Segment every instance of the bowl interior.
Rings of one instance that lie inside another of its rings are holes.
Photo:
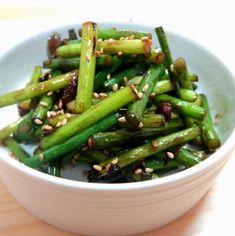
[[[186,59],[190,71],[196,73],[199,77],[199,91],[207,94],[214,120],[216,124],[216,127],[223,144],[232,133],[234,129],[235,111],[234,107],[235,95],[235,81],[233,77],[220,60],[219,60],[203,47],[190,40],[171,32],[167,32],[167,34],[171,50],[174,58],[182,56]],[[78,29],[79,25],[70,25],[50,30],[40,34],[25,41],[14,47],[5,54],[0,57],[0,79],[1,83],[0,90],[0,94],[19,88],[23,87],[29,79],[33,68],[37,64],[41,64],[46,57],[46,44],[48,37],[52,32],[56,31],[61,33],[62,37],[67,37],[67,29],[72,28]],[[0,128],[1,128],[17,119],[18,115],[16,107],[15,105],[0,109]],[[114,23],[118,28],[134,29],[148,31],[152,32],[155,45],[158,46],[157,40],[154,32],[154,28],[140,25],[126,24],[122,24]],[[69,166],[63,174],[66,178],[73,178],[81,180],[85,180],[81,174],[75,174],[78,173],[76,168]],[[0,151],[0,156],[4,158],[8,158],[7,150],[1,146]],[[112,27],[114,24],[101,24],[101,26]],[[79,170],[86,168],[85,166],[79,166]],[[32,147],[27,146],[28,150],[32,149]]]

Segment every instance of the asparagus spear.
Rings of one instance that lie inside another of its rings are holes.
[[[202,130],[202,136],[204,143],[209,150],[214,150],[221,146],[221,142],[218,136],[218,135],[215,130],[212,120],[209,107],[208,101],[206,95],[202,94],[201,93],[202,105],[202,106],[205,110],[205,116],[204,118],[199,124]]]
[[[162,64],[158,66],[154,65],[151,65],[149,69],[140,84],[138,88],[141,92],[137,95],[141,94],[140,100],[136,101],[129,106],[127,111],[126,118],[133,126],[141,128],[143,127],[142,118],[143,120],[143,113],[145,109],[149,99],[149,97],[153,90],[153,87],[157,81],[158,80],[159,80],[163,73],[166,67]]]
[[[30,158],[30,155],[22,148],[20,144],[15,141],[14,139],[9,137],[10,138],[8,138],[4,140],[4,144],[8,147],[15,157],[21,161],[21,162],[26,160],[26,159]]]
[[[160,102],[169,102],[176,110],[176,111],[181,113],[189,117],[196,119],[203,119],[205,111],[204,108],[203,108],[192,103],[189,103],[177,98],[171,96],[166,94],[162,94],[162,95],[157,96],[153,99],[156,103],[156,104]]]
[[[142,64],[137,64],[133,66],[122,71],[117,74],[113,75],[111,78],[104,81],[104,88],[108,90],[112,90],[115,86],[117,86],[116,89],[118,89],[118,87],[124,84],[125,84],[125,79],[128,80],[138,75],[143,74],[144,71],[145,73],[146,65]]]
[[[55,145],[37,155],[35,155],[28,159],[23,161],[24,164],[33,168],[37,168],[46,163],[51,162],[64,155],[73,151],[86,142],[89,137],[94,133],[103,131],[107,129],[116,123],[118,119],[118,114],[111,114],[90,127],[85,129],[81,132],[68,139],[63,143]]]
[[[111,147],[127,143],[129,141],[137,140],[137,141],[158,135],[164,135],[169,134],[169,133],[178,131],[184,127],[183,121],[179,119],[175,119],[167,122],[166,122],[165,126],[162,127],[144,128],[140,130],[136,131],[131,131],[126,129],[122,129],[114,131],[97,133],[95,134],[91,137],[92,143],[92,147],[100,149],[102,148]]]
[[[198,128],[187,128],[189,129],[182,130],[153,140],[141,146],[135,148],[116,157],[104,161],[99,164],[100,167],[104,168],[107,164],[111,163],[114,159],[118,159],[118,165],[121,169],[122,168],[131,164],[137,161],[150,156],[154,154],[165,150],[176,145],[178,145],[189,141],[193,138],[199,135],[200,135],[200,129]],[[102,174],[106,174],[106,170],[102,170]]]
[[[106,116],[114,111],[134,100],[136,95],[131,87],[128,86],[116,92],[111,96],[103,100],[99,103],[89,109],[76,118],[73,119],[66,124],[66,125],[59,128],[53,133],[44,138],[40,143],[40,147],[43,149],[46,149],[56,144],[63,142],[68,138],[72,136],[76,133],[88,127]]]
[[[99,28],[97,32],[97,37],[104,40],[107,39],[114,39],[127,38],[125,37],[132,39],[140,39],[144,37],[147,37],[152,38],[152,37],[151,33],[147,32],[139,31],[121,30],[116,29],[118,28],[113,27],[111,28]],[[82,31],[80,28],[79,32],[79,36],[82,36]]]
[[[4,94],[0,95],[0,107],[11,105],[21,101],[39,96],[48,93],[46,92],[57,90],[67,86],[72,79],[74,75],[78,75],[78,71],[76,69],[75,71],[64,74],[51,79],[47,81],[43,82],[33,85],[17,90]]]
[[[42,73],[42,67],[40,65],[36,65],[38,66],[35,66],[30,80],[28,84],[25,86],[33,85],[37,84],[39,82],[38,80],[40,76]],[[22,101],[18,104],[18,108],[24,111],[29,111],[31,107],[31,99],[27,99],[27,100]]]
[[[8,137],[12,134],[17,130],[18,126],[21,122],[30,118],[31,119],[32,112],[29,113],[24,116],[20,118],[16,121],[11,124],[8,125],[0,130],[0,140],[4,139]]]
[[[98,41],[97,44],[97,50],[98,50],[105,54],[115,54],[122,55],[129,54],[127,55],[138,54],[144,54],[147,56],[149,56],[151,52],[151,47],[152,43],[151,39],[147,38],[141,40],[140,39],[128,40],[116,40]],[[82,44],[78,43],[76,44],[72,44],[64,45],[59,47],[56,52],[59,57],[67,58],[80,56],[81,52],[81,45]]]
[[[95,23],[91,22],[85,22],[82,26],[82,38],[81,57],[80,66],[79,79],[77,89],[76,102],[76,106],[75,108],[77,113],[81,113],[85,111],[91,107],[92,103],[93,92],[94,82],[96,63],[96,46],[97,28],[96,30],[97,25]]]
[[[175,160],[187,167],[191,167],[201,162],[202,160],[196,155],[191,151],[190,150],[185,148],[181,148],[178,152],[175,157]]]
[[[192,102],[196,101],[197,97],[197,93],[194,91],[190,89],[181,88],[179,91],[181,99],[188,102]]]

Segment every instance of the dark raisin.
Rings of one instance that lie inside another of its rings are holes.
[[[68,85],[64,90],[61,98],[63,103],[64,104],[65,104],[71,101],[75,98],[77,90],[77,76],[74,76],[70,83]]]
[[[57,33],[53,33],[49,39],[48,40],[47,44],[48,58],[51,59],[56,57],[56,50],[61,44],[61,36]]]
[[[158,104],[157,109],[157,113],[163,114],[165,119],[166,120],[167,120],[171,119],[172,109],[172,107],[170,103],[166,102],[162,102]]]

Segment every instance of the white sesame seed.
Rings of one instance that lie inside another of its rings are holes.
[[[93,140],[90,136],[90,139],[89,137],[87,143],[90,148],[93,144]]]
[[[108,40],[108,44],[113,44],[115,40],[111,38],[109,39]]]
[[[133,35],[129,36],[129,39],[134,39],[135,37],[135,35],[131,34]]]
[[[137,174],[137,175],[142,173],[142,169],[140,168],[139,168],[133,173]]]
[[[123,117],[118,118],[118,121],[122,123],[126,122],[126,120],[125,116],[121,116]]]
[[[138,126],[139,128],[143,128],[144,126],[144,125],[141,121]]]
[[[170,66],[170,71],[173,72],[174,72],[174,65],[172,63]]]
[[[110,171],[109,170],[111,166],[111,163],[108,163],[105,168],[106,171]]]
[[[148,40],[150,38],[146,36],[145,36],[140,39],[143,41]]]
[[[51,116],[54,117],[58,114],[54,111],[50,111]]]
[[[97,57],[100,57],[101,53],[100,51],[97,51],[95,52]]]
[[[151,99],[152,98],[156,96],[156,92],[155,94],[154,92],[150,94]]]
[[[121,52],[120,50],[117,54],[118,56],[122,56],[123,54],[122,50]]]
[[[67,118],[66,118],[61,121],[61,125],[63,125],[67,124]]]
[[[158,142],[156,140],[152,140],[151,145],[155,148],[159,147],[158,146]]]
[[[117,91],[119,86],[118,85],[116,82],[112,87],[113,91]]]
[[[148,173],[152,173],[154,170],[151,168],[145,168],[145,172]]]
[[[172,152],[168,152],[166,153],[169,158],[172,159],[175,157],[173,153]]]
[[[52,96],[53,95],[53,91],[49,91],[47,94],[47,96]]]
[[[44,156],[41,152],[41,154],[39,154],[39,160],[42,161],[44,160]]]
[[[40,104],[41,106],[45,107],[49,106],[47,105],[49,104],[43,101],[41,101]]]
[[[57,110],[56,115],[61,115],[59,114],[63,115],[64,114],[64,110],[62,109],[58,111]]]
[[[123,89],[124,87],[125,86],[121,86],[120,89]]]
[[[35,120],[34,118],[34,123],[38,125],[44,124],[43,123],[40,119],[36,118]]]
[[[95,98],[99,98],[99,94],[95,92],[94,91],[93,95]]]
[[[49,125],[44,125],[42,128],[43,130],[52,131],[53,127]]]
[[[161,50],[161,48],[156,48],[155,52],[156,50],[156,54],[157,53],[163,52]]]
[[[100,48],[100,53],[103,54],[104,53],[104,49],[102,48]]]
[[[70,113],[66,113],[65,116],[66,118],[70,118],[71,116],[71,114]]]
[[[113,159],[111,162],[114,166],[115,165],[118,163],[118,158]]]
[[[98,42],[102,42],[102,38],[100,38],[96,41]]]
[[[47,117],[48,119],[51,118],[51,114],[50,111],[47,111]]]
[[[131,84],[130,86],[136,97],[136,98],[140,98],[138,96],[138,92],[135,86],[133,85],[135,84]]]
[[[102,167],[98,165],[93,165],[93,168],[98,171],[102,171]]]
[[[104,93],[99,93],[99,97],[103,98],[107,98],[108,96],[108,94]]]
[[[138,92],[138,97],[140,100],[143,96],[143,93],[142,92]]]
[[[120,40],[124,40],[125,38],[124,37],[120,37],[119,41]]]
[[[125,76],[123,79],[126,85],[128,82],[128,78]]]
[[[148,90],[149,86],[148,84],[145,84],[142,90],[143,94],[144,93]]]
[[[60,120],[56,125],[56,127],[60,127],[62,124],[62,122]]]
[[[91,56],[90,55],[86,55],[85,59],[86,57],[86,61],[88,61],[88,63],[91,59]]]
[[[60,99],[58,104],[58,108],[61,109],[62,109],[63,105],[62,100]]]
[[[54,109],[57,110],[58,110],[58,105],[54,105]]]
[[[111,74],[107,74],[107,79],[110,79],[111,78]]]

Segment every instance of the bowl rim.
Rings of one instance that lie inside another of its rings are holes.
[[[15,169],[24,175],[35,179],[59,186],[67,188],[90,190],[101,191],[128,191],[144,189],[154,187],[159,187],[171,185],[177,182],[182,181],[195,176],[199,173],[202,173],[215,166],[225,158],[225,156],[229,156],[235,148],[234,142],[235,138],[235,125],[233,131],[222,146],[207,159],[203,161],[197,165],[177,173],[157,179],[153,179],[153,180],[128,183],[108,184],[104,183],[95,183],[85,182],[56,177],[41,172],[27,166],[11,158],[7,158],[0,156],[0,160],[1,160],[11,167]],[[52,30],[68,27],[75,24],[74,22],[66,22],[65,24],[61,24],[57,26],[53,26],[49,27],[45,30],[40,31],[20,41],[19,42],[3,52],[4,53],[0,56],[0,60],[13,50],[23,44],[30,40],[35,38],[43,34],[50,34]],[[202,45],[194,41],[190,38],[184,36],[171,30],[166,30],[166,33],[181,38],[185,41],[187,41],[191,44],[193,44],[203,50],[207,54],[223,66],[223,68],[226,72],[235,82],[235,78],[230,69],[213,53]],[[136,22],[135,23],[129,22],[99,22],[99,24],[124,25],[130,25],[130,27],[137,26],[142,28],[146,28],[155,27],[150,24],[149,25],[143,24]],[[80,22],[76,22],[77,25],[81,24]]]

